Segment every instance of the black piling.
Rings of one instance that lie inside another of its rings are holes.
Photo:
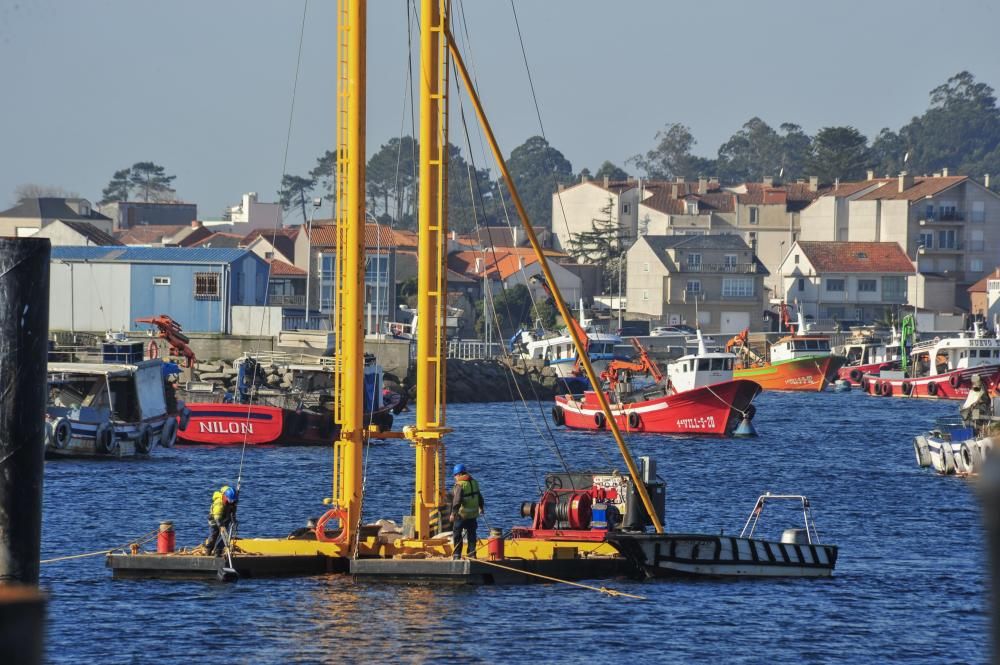
[[[0,584],[13,583],[37,585],[39,573],[47,375],[50,243],[48,239],[22,238],[0,238]]]

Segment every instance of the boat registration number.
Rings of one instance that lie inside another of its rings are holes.
[[[810,374],[805,376],[795,377],[786,379],[785,383],[789,385],[808,385],[814,383],[814,379]]]
[[[677,419],[677,426],[686,429],[708,429],[715,428],[715,423],[714,416],[705,416],[703,417]]]

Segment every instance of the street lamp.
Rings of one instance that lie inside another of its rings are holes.
[[[312,211],[307,222],[307,275],[305,299],[305,329],[311,329],[310,302],[310,285],[312,269],[311,236],[311,225],[315,214],[322,204],[322,198],[314,198],[312,201]]]

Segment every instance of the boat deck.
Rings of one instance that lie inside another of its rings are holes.
[[[219,557],[178,553],[169,554],[141,553],[137,554],[110,554],[106,560],[106,566],[112,570],[114,579],[217,579],[220,570],[228,564],[226,557]],[[348,569],[347,559],[317,555],[255,555],[235,554],[233,558],[233,566],[241,578],[266,578],[333,573],[346,573]]]

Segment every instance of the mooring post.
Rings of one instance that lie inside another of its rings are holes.
[[[41,238],[0,238],[0,583],[38,584],[39,573],[47,375],[50,240]]]

